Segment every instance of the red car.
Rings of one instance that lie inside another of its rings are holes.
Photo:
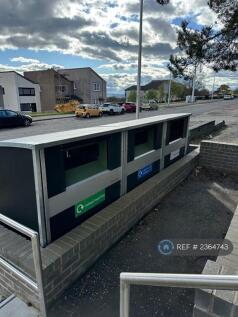
[[[126,112],[131,112],[129,113],[136,112],[136,104],[132,102],[127,102],[123,104],[123,108],[124,107]]]

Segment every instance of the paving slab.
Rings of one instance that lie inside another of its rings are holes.
[[[66,291],[50,310],[49,317],[63,317],[67,316],[76,317],[119,317],[119,276],[121,272],[193,273],[197,274],[201,273],[208,259],[216,260],[212,257],[199,257],[163,256],[159,253],[157,247],[160,240],[175,238],[196,238],[200,239],[211,238],[223,239],[226,234],[238,201],[238,183],[236,179],[232,179],[218,174],[200,170],[195,172],[175,190],[168,195],[161,203],[117,244],[108,252],[81,278]],[[194,290],[150,287],[134,286],[131,289],[131,316],[142,317],[154,316],[167,317],[192,317],[194,298]]]
[[[40,317],[38,312],[32,307],[27,306],[25,303],[18,298],[13,295],[0,304],[0,317]]]

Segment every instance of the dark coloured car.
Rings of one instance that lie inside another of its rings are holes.
[[[19,126],[24,126],[26,127],[31,125],[32,121],[32,120],[31,116],[20,113],[10,110],[0,110],[0,128],[10,127]]]
[[[123,104],[123,108],[124,107],[126,112],[131,112],[129,113],[136,112],[136,104],[132,102],[127,102]]]

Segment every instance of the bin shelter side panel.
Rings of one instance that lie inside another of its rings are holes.
[[[172,120],[168,122],[166,140],[166,145],[168,145],[176,141],[176,140],[183,139],[187,137],[187,132],[188,128],[189,118],[181,118],[183,119],[178,119]],[[185,146],[165,156],[164,166],[167,167],[174,163],[183,157],[184,157],[186,151],[186,147]]]
[[[34,174],[32,151],[28,149],[19,148],[1,147],[0,150],[0,201],[0,212],[12,219],[36,231],[39,231],[38,225],[37,208]]]
[[[132,162],[140,155],[145,155],[151,151],[160,149],[162,145],[162,139],[163,123],[159,123],[161,124],[154,125],[147,127],[133,130],[129,131],[128,136],[128,162]],[[127,176],[127,192],[133,189],[160,171],[160,160],[156,160],[155,162],[149,163],[142,167],[137,171]]]
[[[107,206],[120,197],[120,181],[110,186],[89,197],[88,197],[69,208],[63,211],[50,219],[50,224],[52,241],[57,239],[83,222],[87,219]]]

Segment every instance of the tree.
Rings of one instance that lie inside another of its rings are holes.
[[[134,90],[130,91],[130,92],[127,99],[128,99],[129,102],[136,102],[136,96],[137,98],[136,93],[136,92],[137,91]]]
[[[152,100],[156,100],[158,97],[158,93],[155,89],[151,89],[147,91],[145,95],[145,98],[147,101]]]
[[[175,99],[185,99],[186,93],[186,87],[183,85],[173,81],[171,85],[171,96],[172,100],[174,96]]]
[[[222,95],[226,94],[230,94],[231,93],[231,89],[229,85],[224,84],[222,85],[218,88],[217,93]]]
[[[171,55],[169,68],[173,73],[175,77],[180,76],[187,77],[187,78],[191,77],[194,70],[197,67],[201,64],[205,64],[213,68],[217,72],[221,70],[227,70],[236,71],[238,64],[238,47],[237,43],[238,35],[238,4],[237,0],[210,0],[208,4],[211,9],[216,13],[219,24],[222,25],[219,30],[216,25],[205,26],[201,29],[194,30],[190,28],[188,20],[184,20],[181,25],[181,29],[178,33],[178,45],[180,50],[184,52],[187,56],[175,56]]]
[[[160,101],[160,102],[164,102],[165,100],[165,95],[164,86],[162,85],[160,85],[158,92],[158,97]]]

